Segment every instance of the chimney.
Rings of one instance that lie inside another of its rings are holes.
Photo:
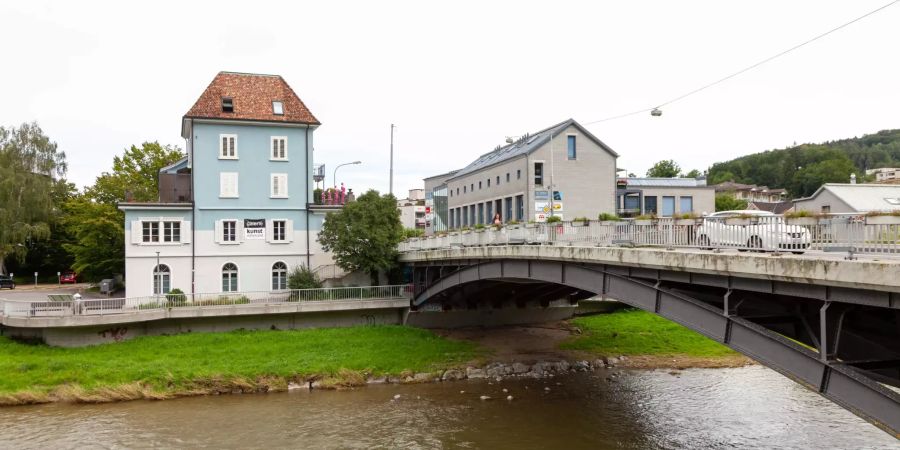
[[[850,184],[856,184],[857,178],[855,173],[852,173],[850,176]]]

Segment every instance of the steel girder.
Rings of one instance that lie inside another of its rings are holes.
[[[782,297],[756,299],[751,297],[761,289],[740,289],[733,286],[756,286],[755,280],[734,282],[715,291],[716,282],[688,283],[681,279],[670,282],[659,276],[614,266],[573,264],[558,261],[494,260],[464,265],[419,287],[411,306],[416,307],[445,292],[465,285],[468,293],[478,289],[479,282],[490,281],[493,287],[498,282],[540,282],[564,286],[609,297],[669,319],[724,344],[777,371],[847,409],[900,439],[900,394],[885,387],[876,380],[895,385],[900,377],[890,375],[900,369],[900,358],[877,358],[855,361],[837,359],[840,339],[863,339],[857,334],[849,333],[844,318],[855,305],[827,301],[805,305],[805,314]],[[753,315],[754,302],[759,307],[775,305],[784,310],[783,314]],[[893,300],[884,304],[886,313],[895,314]],[[819,317],[815,321],[809,320],[811,308],[817,308]],[[896,341],[900,328],[894,335],[881,337]],[[701,289],[694,296],[690,291],[692,287]],[[809,342],[809,348],[797,342]],[[848,298],[853,298],[850,293],[842,292]]]

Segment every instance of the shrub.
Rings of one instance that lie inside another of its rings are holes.
[[[314,204],[319,205],[323,204],[322,200],[322,196],[323,190],[319,188],[315,188],[313,194],[313,200]]]
[[[424,236],[424,231],[423,229],[415,228],[405,228],[403,234],[404,232],[404,239],[415,238],[421,237]]]
[[[295,267],[288,276],[288,288],[293,290],[298,289],[307,289],[322,288],[322,282],[314,272],[305,266],[300,265]]]
[[[656,220],[657,218],[658,217],[654,214],[643,214],[645,215],[640,215],[636,217],[635,216],[635,220]]]
[[[169,304],[182,304],[186,302],[187,298],[183,291],[177,288],[172,290],[166,294],[166,298]]]
[[[546,219],[546,223],[557,223],[562,221],[562,219],[558,216],[551,216]]]
[[[600,213],[598,217],[598,220],[603,221],[620,221],[621,219],[620,217],[614,214],[603,212],[605,213]]]
[[[590,220],[586,217],[577,217],[573,219],[572,218],[572,222],[587,222]]]
[[[806,210],[796,210],[798,211],[793,211],[786,214],[785,215],[786,218],[797,218],[812,217],[816,216],[811,212]]]
[[[506,223],[509,225],[518,225],[519,223],[519,221],[515,220],[511,220]]]
[[[483,230],[485,229],[485,225],[478,223],[480,224],[476,224],[474,228],[476,230]]]

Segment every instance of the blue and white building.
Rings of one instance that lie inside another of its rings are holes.
[[[182,135],[186,140],[187,157],[160,171],[160,199],[154,203],[120,203],[119,208],[125,212],[126,282],[128,296],[145,296],[178,288],[187,293],[284,290],[289,271],[299,264],[313,268],[332,261],[318,246],[316,237],[324,220],[325,212],[312,206],[313,134],[320,123],[281,76],[220,72],[182,119]]]

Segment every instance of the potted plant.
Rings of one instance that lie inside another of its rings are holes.
[[[577,217],[572,220],[572,226],[586,226],[589,224],[589,220],[585,217]]]
[[[865,220],[866,225],[896,225],[900,224],[900,211],[888,211],[884,212],[871,212],[866,215]]]
[[[728,217],[724,220],[726,225],[741,226],[747,226],[753,224],[754,222],[758,222],[758,218],[754,218],[751,214],[742,214],[732,217]]]
[[[785,214],[786,222],[790,225],[812,226],[817,225],[818,219],[812,212],[805,210],[798,210],[800,211],[795,211]]]
[[[675,221],[675,225],[686,226],[692,226],[697,224],[697,220],[698,218],[695,214],[691,213],[686,213],[676,217]]]
[[[598,219],[602,225],[613,225],[617,222],[623,220],[618,216],[614,214],[608,213],[599,213]]]
[[[634,225],[643,226],[647,226],[652,225],[657,218],[656,216],[651,214],[652,215],[640,215],[634,218]]]
[[[532,220],[530,220],[525,224],[525,228],[535,228],[538,226],[536,222]]]

